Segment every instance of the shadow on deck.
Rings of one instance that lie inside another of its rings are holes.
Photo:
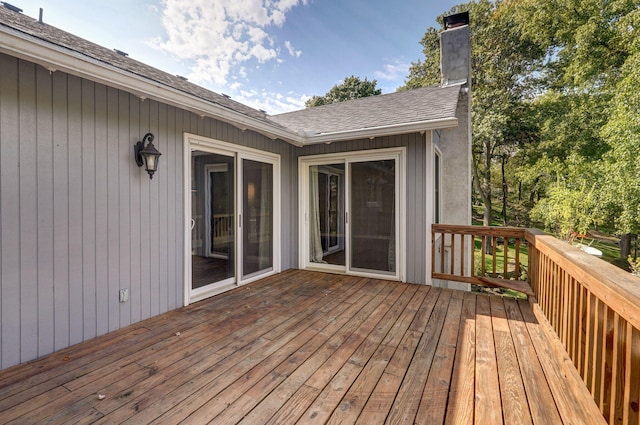
[[[474,423],[481,424],[574,423],[603,423],[602,416],[553,332],[542,318],[537,317],[529,302],[396,282],[291,270],[77,345],[29,363],[0,372],[0,423],[208,423],[231,424],[354,423],[371,424],[394,423]]]

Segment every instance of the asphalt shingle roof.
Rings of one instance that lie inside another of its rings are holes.
[[[428,87],[359,99],[282,114],[270,116],[263,112],[233,100],[226,96],[211,91],[192,83],[181,77],[170,74],[145,64],[111,49],[106,48],[27,16],[0,6],[0,25],[28,36],[65,49],[103,64],[152,81],[171,89],[178,90],[264,123],[273,128],[283,129],[302,136],[312,136],[317,134],[342,132],[415,123],[450,118],[454,119],[460,87]]]
[[[382,95],[374,96],[310,108],[298,111],[272,116],[271,119],[296,132],[318,134],[390,126],[451,118],[455,118],[456,110],[460,87],[456,86],[444,87],[432,86]]]

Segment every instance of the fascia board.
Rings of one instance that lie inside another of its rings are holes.
[[[450,128],[458,126],[458,119],[454,117],[432,120],[427,120],[413,123],[374,127],[353,130],[323,133],[305,137],[305,145],[309,145],[323,143],[380,137],[424,131]]]
[[[258,132],[274,140],[278,138],[296,146],[304,146],[303,138],[295,133],[287,131],[252,118],[224,107],[138,75],[123,70],[75,51],[55,45],[12,29],[0,26],[0,52],[32,62],[39,64],[51,72],[60,71],[129,92],[143,99],[148,98],[193,112],[201,116],[208,116],[226,121],[241,129],[250,129]]]

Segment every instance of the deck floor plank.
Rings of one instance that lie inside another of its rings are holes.
[[[550,327],[528,302],[382,280],[306,271],[290,270],[150,319],[7,370],[0,372],[0,423],[89,424],[138,423],[289,424],[378,424],[389,423],[468,424],[520,423],[525,424],[583,423],[597,419],[597,408]]]
[[[461,319],[463,300],[452,296],[443,327],[443,331],[436,350],[435,356],[422,396],[414,424],[421,424],[444,423],[448,394],[451,383],[456,347]]]
[[[563,424],[550,389],[536,353],[525,323],[524,323],[520,309],[517,303],[506,302],[505,305],[506,314],[508,319],[523,381],[532,417],[533,424]]]
[[[476,340],[475,331],[476,297],[472,292],[464,293],[460,328],[457,345],[456,355],[447,404],[447,410],[445,424],[466,425],[473,424],[475,404],[475,354]]]
[[[519,424],[523,425],[532,424],[531,416],[522,379],[518,365],[517,358],[504,306],[504,300],[497,297],[491,297],[491,312],[499,379],[501,391],[501,398],[504,421],[507,424]]]
[[[475,417],[476,423],[497,424],[503,424],[503,415],[497,365],[496,350],[493,333],[490,302],[490,296],[478,296],[476,303],[476,357],[475,378],[476,386]]]

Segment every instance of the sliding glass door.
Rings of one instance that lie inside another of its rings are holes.
[[[243,192],[242,205],[242,233],[243,237],[242,252],[242,276],[247,277],[265,270],[272,269],[273,265],[273,164],[246,159],[242,159],[242,188]]]
[[[404,178],[402,174],[404,154],[402,148],[337,155],[329,155],[300,158],[300,207],[301,213],[300,224],[301,267],[356,274],[403,278],[400,257],[404,233],[400,211],[403,200],[402,191]]]
[[[396,268],[396,168],[395,160],[384,160],[350,163],[350,217],[351,225],[350,240],[351,244],[350,257],[350,264],[352,269],[371,270],[395,274]]]
[[[188,140],[190,196],[185,198],[189,221],[188,270],[185,274],[186,285],[185,294],[185,303],[192,302],[248,282],[279,270],[279,240],[278,236],[279,198],[278,188],[279,157],[264,153],[219,142],[209,143],[209,139],[202,139],[192,135]]]

